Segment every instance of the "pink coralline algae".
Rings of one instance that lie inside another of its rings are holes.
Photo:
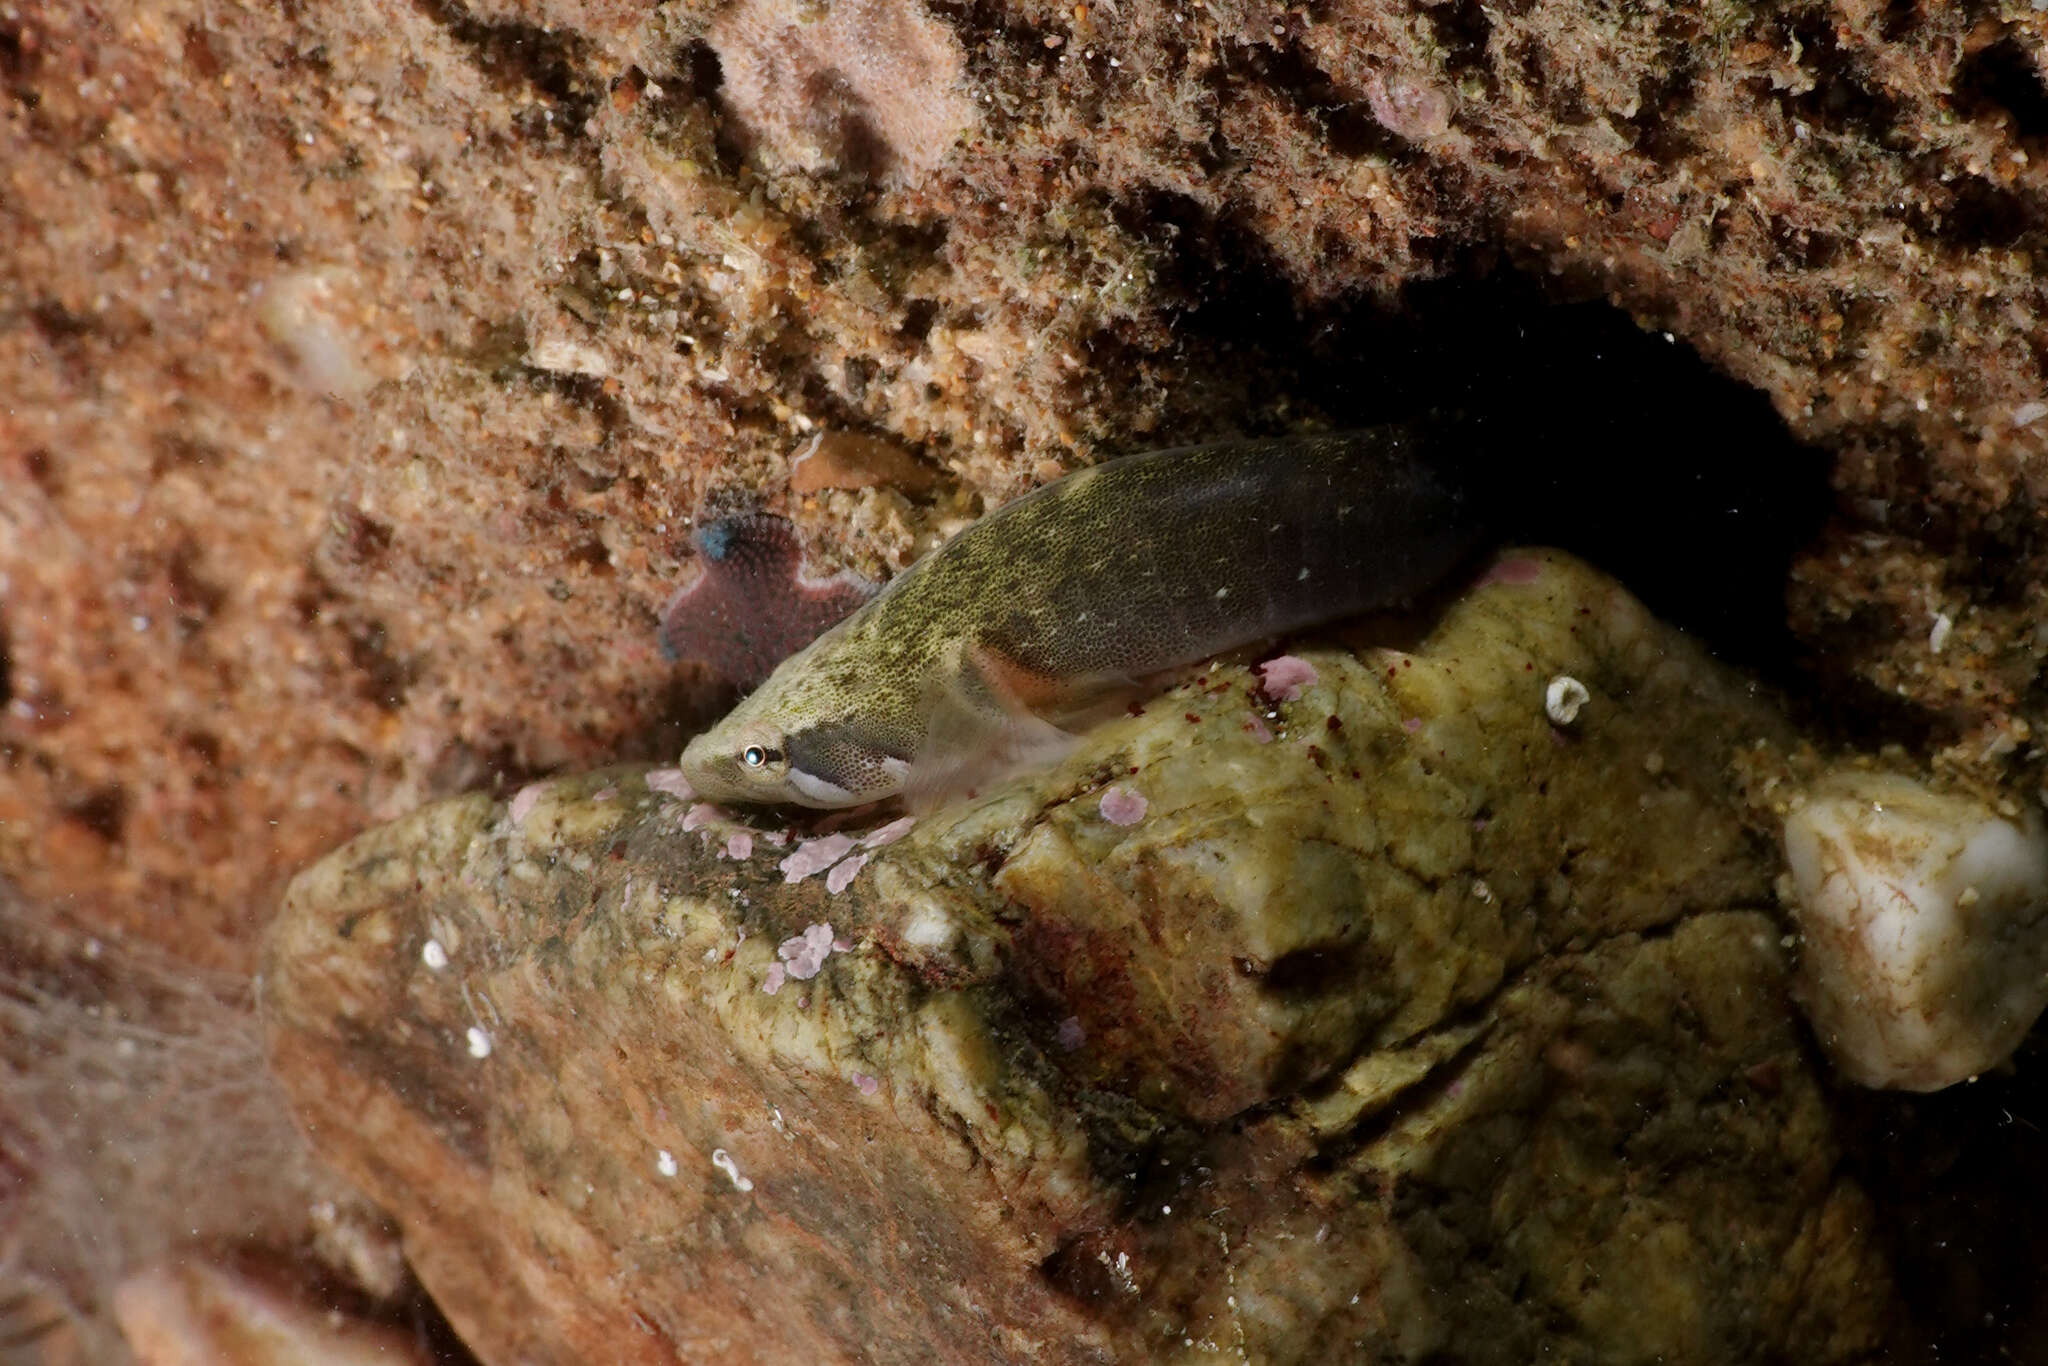
[[[649,790],[662,793],[678,800],[691,801],[696,794],[680,769],[658,769],[649,771],[645,776],[645,784]]]
[[[522,824],[534,808],[546,786],[546,783],[533,783],[522,787],[512,799],[508,808],[509,816],[514,825]]]
[[[875,586],[847,571],[821,580],[804,572],[800,541],[792,524],[779,516],[755,514],[708,523],[693,533],[701,564],[699,575],[672,597],[661,615],[660,640],[665,654],[672,659],[697,661],[734,685],[749,688],[760,684],[781,660],[796,652],[872,596]]]
[[[1480,580],[1480,584],[1503,583],[1513,585],[1525,585],[1535,582],[1542,576],[1543,566],[1538,560],[1520,556],[1509,556],[1499,560],[1489,568]]]
[[[723,852],[725,857],[736,860],[746,860],[752,856],[754,839],[752,833],[747,831],[735,831],[728,836]]]
[[[1255,742],[1265,744],[1271,743],[1274,735],[1261,717],[1253,716],[1246,721],[1244,728],[1252,737]]]
[[[1133,825],[1143,818],[1148,808],[1148,801],[1144,796],[1127,787],[1117,785],[1105,789],[1100,800],[1100,813],[1103,819],[1114,825],[1123,826]]]
[[[895,842],[907,834],[916,823],[916,816],[905,816],[875,829],[862,838],[860,842],[863,847],[871,849],[879,848]]]
[[[787,883],[795,883],[832,866],[855,847],[855,838],[842,834],[832,834],[816,839],[804,841],[790,854],[780,861],[779,867]]]
[[[779,945],[777,952],[788,977],[800,980],[806,980],[815,977],[836,947],[833,930],[830,924],[813,924],[806,928],[803,934],[789,938]]]
[[[701,802],[692,805],[685,814],[680,827],[686,832],[695,830],[701,827],[728,819],[728,813],[714,804]]]
[[[901,184],[920,179],[936,168],[975,122],[975,105],[968,95],[965,52],[952,30],[923,4],[888,0],[836,0],[831,5],[810,6],[799,0],[740,0],[722,7],[704,36],[718,57],[723,83],[718,93],[726,122],[756,157],[807,171]]]
[[[1384,77],[1374,76],[1365,83],[1368,104],[1377,120],[1391,132],[1412,141],[1426,141],[1447,131],[1451,123],[1452,105],[1448,96],[1430,85],[1400,76]]]
[[[1295,655],[1281,655],[1258,666],[1261,682],[1261,690],[1269,697],[1277,701],[1290,702],[1298,699],[1304,688],[1318,682],[1319,675],[1313,665]]]
[[[858,852],[833,866],[827,874],[825,883],[828,893],[835,894],[842,892],[854,879],[869,860],[870,855]]]
[[[871,1075],[856,1071],[851,1074],[851,1079],[856,1088],[864,1095],[873,1095],[879,1090],[879,1079]]]

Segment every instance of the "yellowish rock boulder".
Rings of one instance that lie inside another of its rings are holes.
[[[421,1277],[485,1361],[1010,1362],[1410,1360],[1868,1361],[1891,1330],[1889,1284],[1792,1007],[1772,899],[1776,831],[1753,827],[1730,770],[1737,749],[1784,733],[1770,708],[1606,580],[1563,556],[1520,551],[1499,560],[1408,649],[1323,645],[1256,668],[1220,663],[1094,733],[1068,762],[960,808],[880,831],[795,832],[696,803],[671,770],[617,769],[531,788],[507,805],[479,795],[442,803],[360,838],[299,877],[271,939],[265,984],[276,1066],[325,1153],[395,1214]],[[1559,678],[1583,691],[1567,727],[1545,708]]]

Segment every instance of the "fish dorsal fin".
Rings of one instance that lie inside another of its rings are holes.
[[[902,800],[917,815],[982,791],[1014,773],[1055,763],[1076,747],[1078,737],[1042,718],[1031,707],[1057,698],[1064,690],[1058,681],[1027,669],[990,645],[963,640],[950,649],[930,678],[923,701],[926,731],[906,777]]]

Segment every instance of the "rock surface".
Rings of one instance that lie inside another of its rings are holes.
[[[1351,0],[1311,7],[1230,0],[841,7],[841,24],[912,35],[905,61],[821,64],[804,4],[502,0],[220,6],[196,0],[9,0],[0,10],[0,868],[7,911],[245,977],[287,877],[366,826],[473,787],[505,796],[538,774],[669,755],[720,698],[657,656],[654,614],[687,571],[690,512],[787,514],[818,561],[879,578],[1004,496],[1111,450],[1354,421],[1446,372],[1478,399],[1503,388],[1484,320],[1537,327],[1560,297],[1618,305],[1602,344],[1559,348],[1556,384],[1511,390],[1505,411],[1623,422],[1633,469],[1666,471],[1665,496],[1629,500],[1567,450],[1553,473],[1590,516],[1760,629],[1784,621],[1785,564],[1745,534],[1674,536],[1674,520],[1730,497],[1775,508],[1807,465],[1698,437],[1732,390],[1632,393],[1628,344],[1720,366],[1808,441],[1830,525],[1788,580],[1815,733],[1867,751],[1892,742],[1948,779],[2030,799],[2043,777],[2048,540],[2043,534],[2044,33],[2030,6],[1470,4]],[[1865,1183],[1909,1230],[1901,1289],[1949,1360],[2048,1359],[2048,1319],[2030,1271],[2048,1260],[2009,1195],[2048,1162],[2041,1074],[2041,1070],[1856,1113]],[[164,1197],[40,1212],[72,1173],[38,1140],[73,1119],[60,1085],[0,1093],[0,1235],[158,1221],[145,1246],[192,1226]],[[208,1085],[173,1098],[145,1069],[96,1084],[93,1116],[173,1112],[185,1123],[136,1126],[108,1151],[206,1173],[237,1149]],[[900,444],[939,486],[798,489],[789,459],[822,431]],[[31,997],[14,1044],[39,1062],[69,1056],[71,1012]],[[765,105],[747,76],[787,54],[823,117]],[[889,82],[959,59],[963,100],[906,106]],[[259,1182],[273,1246],[312,1240],[316,1227]],[[103,1303],[114,1282],[84,1277],[72,1303]],[[1475,281],[1434,308],[1427,281]],[[23,974],[0,953],[0,993]]]
[[[1819,4],[1634,7],[1552,0],[1526,8],[1357,0],[1319,6],[1137,0],[1095,7],[1031,0],[969,13],[902,2],[620,5],[594,0],[226,7],[188,0],[15,0],[0,16],[0,156],[6,199],[0,292],[0,869],[36,901],[240,969],[288,873],[367,824],[469,786],[666,751],[685,708],[651,642],[652,615],[680,575],[687,515],[711,493],[761,499],[867,575],[906,561],[966,514],[1100,452],[1346,417],[1311,371],[1378,394],[1432,368],[1405,358],[1419,329],[1447,338],[1440,369],[1481,366],[1468,317],[1345,318],[1406,285],[1511,258],[1571,296],[1605,296],[1767,395],[1796,434],[1827,447],[1839,490],[1835,529],[1797,574],[1794,619],[1838,703],[1887,699],[1887,734],[1978,775],[2036,785],[2044,655],[2043,398],[2044,36],[2032,9]],[[790,495],[788,456],[824,428],[897,440],[952,482],[929,506],[887,488]],[[1566,367],[1567,408],[1587,418],[1626,403],[1608,359],[1588,353]],[[807,36],[822,23],[888,51],[831,57]],[[767,73],[817,95],[815,121],[768,99]],[[1657,412],[1638,439],[1664,450],[1692,416]],[[905,100],[901,83],[958,72],[958,92]]]
[[[1803,937],[1799,988],[1816,1033],[1842,1074],[1864,1085],[1931,1091],[1969,1080],[2006,1062],[2048,1005],[2048,833],[2038,815],[2009,803],[2006,813],[1965,797],[1939,794],[1898,775],[1847,770],[1826,774],[1805,791],[1785,824],[1795,920]]]
[[[1863,1193],[1841,1175],[1831,1116],[1794,1014],[1772,906],[1773,839],[1750,827],[1729,766],[1736,750],[1785,733],[1770,709],[1607,581],[1561,556],[1517,552],[1496,563],[1413,649],[1301,649],[1283,703],[1242,663],[1219,664],[1100,731],[1064,766],[927,819],[891,843],[840,833],[787,846],[679,793],[674,772],[623,768],[547,784],[506,805],[481,794],[439,803],[357,839],[296,879],[270,942],[265,984],[275,1066],[323,1152],[395,1215],[418,1273],[485,1362],[904,1361],[1074,1362],[1371,1359],[1874,1362],[1898,1325]],[[1544,715],[1546,685],[1564,675],[1588,694],[1568,732]]]
[[[361,1324],[326,1307],[304,1302],[290,1292],[248,1271],[195,1262],[152,1267],[126,1279],[116,1292],[114,1312],[139,1366],[431,1366],[434,1358],[417,1336],[393,1326]]]

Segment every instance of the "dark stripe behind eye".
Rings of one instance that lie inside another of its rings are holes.
[[[785,743],[792,767],[849,791],[868,789],[881,777],[881,761],[888,757],[897,757],[855,741],[838,727],[816,727],[789,735]]]

